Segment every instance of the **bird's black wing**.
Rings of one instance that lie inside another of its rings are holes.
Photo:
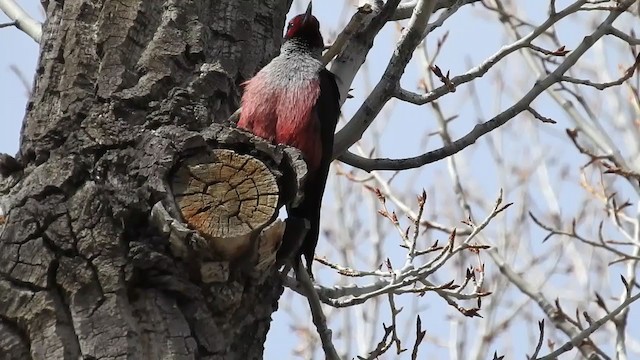
[[[291,221],[287,225],[287,229],[284,234],[282,247],[279,252],[280,257],[288,257],[288,253],[294,253],[292,247],[297,245],[292,243],[291,237],[295,237],[295,233],[299,231],[300,225],[292,220],[299,219],[305,219],[309,221],[309,228],[299,248],[296,252],[294,262],[294,269],[296,269],[301,255],[304,255],[308,272],[312,276],[312,266],[315,250],[318,240],[320,228],[320,213],[322,200],[330,166],[332,160],[334,137],[336,127],[340,112],[340,96],[334,74],[323,68],[319,74],[321,91],[318,99],[314,107],[319,123],[319,128],[322,145],[322,155],[319,168],[308,176],[304,189],[304,197],[301,203],[296,207],[288,210],[288,216]]]
[[[332,159],[333,148],[335,131],[340,113],[340,95],[335,75],[326,69],[322,69],[320,73],[320,80],[321,92],[315,107],[321,122],[321,134],[323,146],[323,155],[321,164],[321,168],[328,170]],[[324,146],[325,144],[330,146]]]
[[[312,177],[305,187],[305,198],[300,206],[305,214],[305,218],[309,220],[310,224],[310,228],[303,241],[300,250],[300,254],[304,255],[308,272],[312,276],[312,265],[316,246],[318,241],[320,228],[320,213],[322,200],[332,158],[335,131],[340,112],[340,95],[334,74],[324,68],[320,73],[320,81],[321,91],[315,107],[320,123],[320,130],[322,142],[322,156],[320,166],[317,172]]]

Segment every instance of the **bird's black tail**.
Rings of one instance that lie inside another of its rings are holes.
[[[285,231],[283,235],[282,242],[276,256],[276,265],[278,268],[289,263],[293,269],[297,269],[301,259],[300,255],[301,247],[310,228],[309,221],[303,218],[289,216],[285,222]]]
[[[312,270],[312,266],[315,250],[318,241],[320,226],[320,214],[322,197],[325,187],[312,180],[304,187],[309,190],[305,192],[305,196],[301,203],[297,207],[288,209],[288,216],[281,246],[277,254],[276,262],[280,267],[291,259],[294,270],[297,266],[303,255],[308,274],[313,278]]]

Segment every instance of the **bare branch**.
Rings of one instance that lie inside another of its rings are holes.
[[[341,105],[346,100],[349,89],[357,73],[364,62],[369,51],[372,48],[375,37],[390,18],[400,2],[400,0],[389,0],[381,7],[376,6],[375,2],[371,2],[372,10],[362,22],[361,28],[348,39],[343,47],[343,51],[331,62],[330,71],[339,79],[337,83],[341,96]]]
[[[392,325],[388,327],[383,324],[384,332],[383,338],[378,344],[374,350],[370,352],[366,358],[364,357],[358,356],[358,360],[371,360],[378,359],[382,355],[390,348],[393,343],[392,341],[387,341],[387,340],[394,330]]]
[[[298,264],[298,268],[295,270],[297,275],[300,280],[306,296],[308,300],[312,315],[313,321],[321,340],[326,359],[335,360],[340,360],[332,341],[332,331],[327,326],[327,321],[322,309],[320,301],[307,272],[300,261]]]
[[[4,12],[13,22],[16,27],[24,32],[39,44],[42,34],[42,25],[30,16],[13,0],[0,0],[0,10]]]
[[[418,314],[416,321],[416,340],[415,340],[412,352],[412,360],[417,360],[419,344],[420,345],[425,337],[426,331],[422,330],[421,322],[421,318]]]
[[[435,0],[419,0],[407,27],[402,34],[391,59],[388,64],[382,78],[354,116],[336,135],[334,146],[334,154],[341,154],[360,138],[371,122],[390,98],[398,84],[401,76],[410,59],[413,52],[418,45],[425,37],[429,18],[435,5]],[[341,75],[335,74],[342,79]]]
[[[323,303],[339,308],[352,306],[361,304],[372,298],[385,294],[393,294],[434,292],[444,299],[447,303],[455,308],[466,316],[479,316],[478,312],[479,308],[467,309],[457,304],[454,299],[469,300],[487,296],[491,293],[481,291],[481,281],[471,294],[465,294],[455,290],[460,288],[451,281],[441,285],[435,285],[428,281],[427,277],[435,272],[454,256],[466,250],[476,252],[487,247],[470,244],[487,225],[499,214],[510,205],[502,205],[502,191],[494,204],[493,209],[480,224],[467,223],[473,229],[462,243],[456,246],[452,240],[434,258],[417,268],[410,262],[400,269],[396,270],[389,268],[389,272],[393,271],[393,276],[389,279],[380,278],[374,283],[367,285],[336,286],[329,288],[317,285],[316,290]],[[288,277],[284,281],[286,286],[299,293],[305,293],[292,278]],[[418,288],[411,287],[418,282],[426,285]],[[387,218],[393,218],[386,209]],[[450,239],[456,237],[451,235]]]
[[[475,142],[484,135],[503,125],[520,113],[529,108],[534,99],[554,84],[562,80],[562,76],[581,58],[583,54],[608,32],[608,28],[620,15],[622,11],[612,11],[609,15],[593,33],[586,37],[574,51],[566,57],[564,62],[553,71],[541,80],[537,81],[533,88],[516,103],[509,108],[493,118],[483,123],[476,125],[471,131],[461,138],[448,145],[411,158],[397,159],[382,158],[374,159],[369,159],[347,152],[338,158],[343,162],[366,171],[381,170],[402,170],[416,168],[440,160],[457,153]],[[622,4],[620,8],[629,7],[634,1],[628,0]],[[451,80],[453,84],[457,84],[456,78]],[[550,18],[547,22],[553,23]]]
[[[595,83],[589,80],[578,79],[568,76],[562,76],[561,81],[584,85],[593,87],[599,90],[603,90],[607,88],[620,85],[629,79],[633,76],[636,70],[640,65],[640,52],[636,57],[636,58],[633,64],[623,72],[623,75],[619,78],[613,81],[604,83]]]
[[[575,346],[580,344],[605,323],[615,317],[619,313],[628,307],[632,303],[639,299],[640,299],[640,292],[625,301],[612,311],[600,319],[592,323],[590,326],[574,336],[566,343],[554,351],[545,356],[537,359],[542,360],[547,360],[556,359],[560,355],[574,348]]]
[[[404,20],[410,18],[418,2],[417,0],[410,0],[400,4],[397,8],[394,14],[390,20]],[[434,7],[434,12],[439,10],[453,7],[459,0],[437,0]],[[470,2],[476,2],[482,0],[474,0]]]
[[[544,123],[549,123],[553,124],[557,123],[556,121],[550,118],[543,116],[534,109],[530,107],[526,110],[529,112],[537,119]]]
[[[544,338],[544,319],[538,322],[539,328],[539,339],[533,354],[529,357],[527,358],[532,359],[536,359],[540,350],[541,350],[542,345]]]
[[[331,46],[323,55],[323,64],[327,64],[336,56],[341,53],[348,40],[352,38],[363,25],[365,23],[367,15],[371,14],[373,10],[371,4],[366,4],[358,8],[357,12],[354,14],[349,22],[337,37]]]
[[[626,42],[630,45],[640,45],[640,38],[637,38],[629,35],[612,26],[611,26],[608,31],[610,35],[612,35]]]

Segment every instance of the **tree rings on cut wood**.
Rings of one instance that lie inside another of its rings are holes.
[[[278,210],[279,190],[276,177],[263,162],[251,156],[239,154],[231,150],[217,149],[208,154],[193,157],[185,160],[172,178],[172,190],[178,206],[185,221],[189,227],[199,232],[211,245],[211,252],[214,256],[227,260],[233,260],[246,253],[252,244],[252,240],[260,231],[277,217]]]

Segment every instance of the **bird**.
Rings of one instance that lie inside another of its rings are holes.
[[[312,2],[310,2],[305,13],[295,16],[288,23],[279,55],[274,58],[253,77],[245,83],[237,127],[248,131],[270,142],[291,146],[300,150],[307,165],[309,172],[303,190],[303,200],[296,206],[292,206],[287,209],[288,219],[303,219],[309,221],[309,227],[299,246],[296,250],[296,240],[290,239],[293,227],[287,226],[278,255],[279,259],[294,254],[295,270],[300,263],[301,255],[305,258],[307,272],[313,279],[312,265],[320,231],[320,220],[321,204],[332,159],[334,135],[340,112],[340,95],[335,76],[326,69],[322,61],[322,54],[324,43],[318,19],[312,14]]]

